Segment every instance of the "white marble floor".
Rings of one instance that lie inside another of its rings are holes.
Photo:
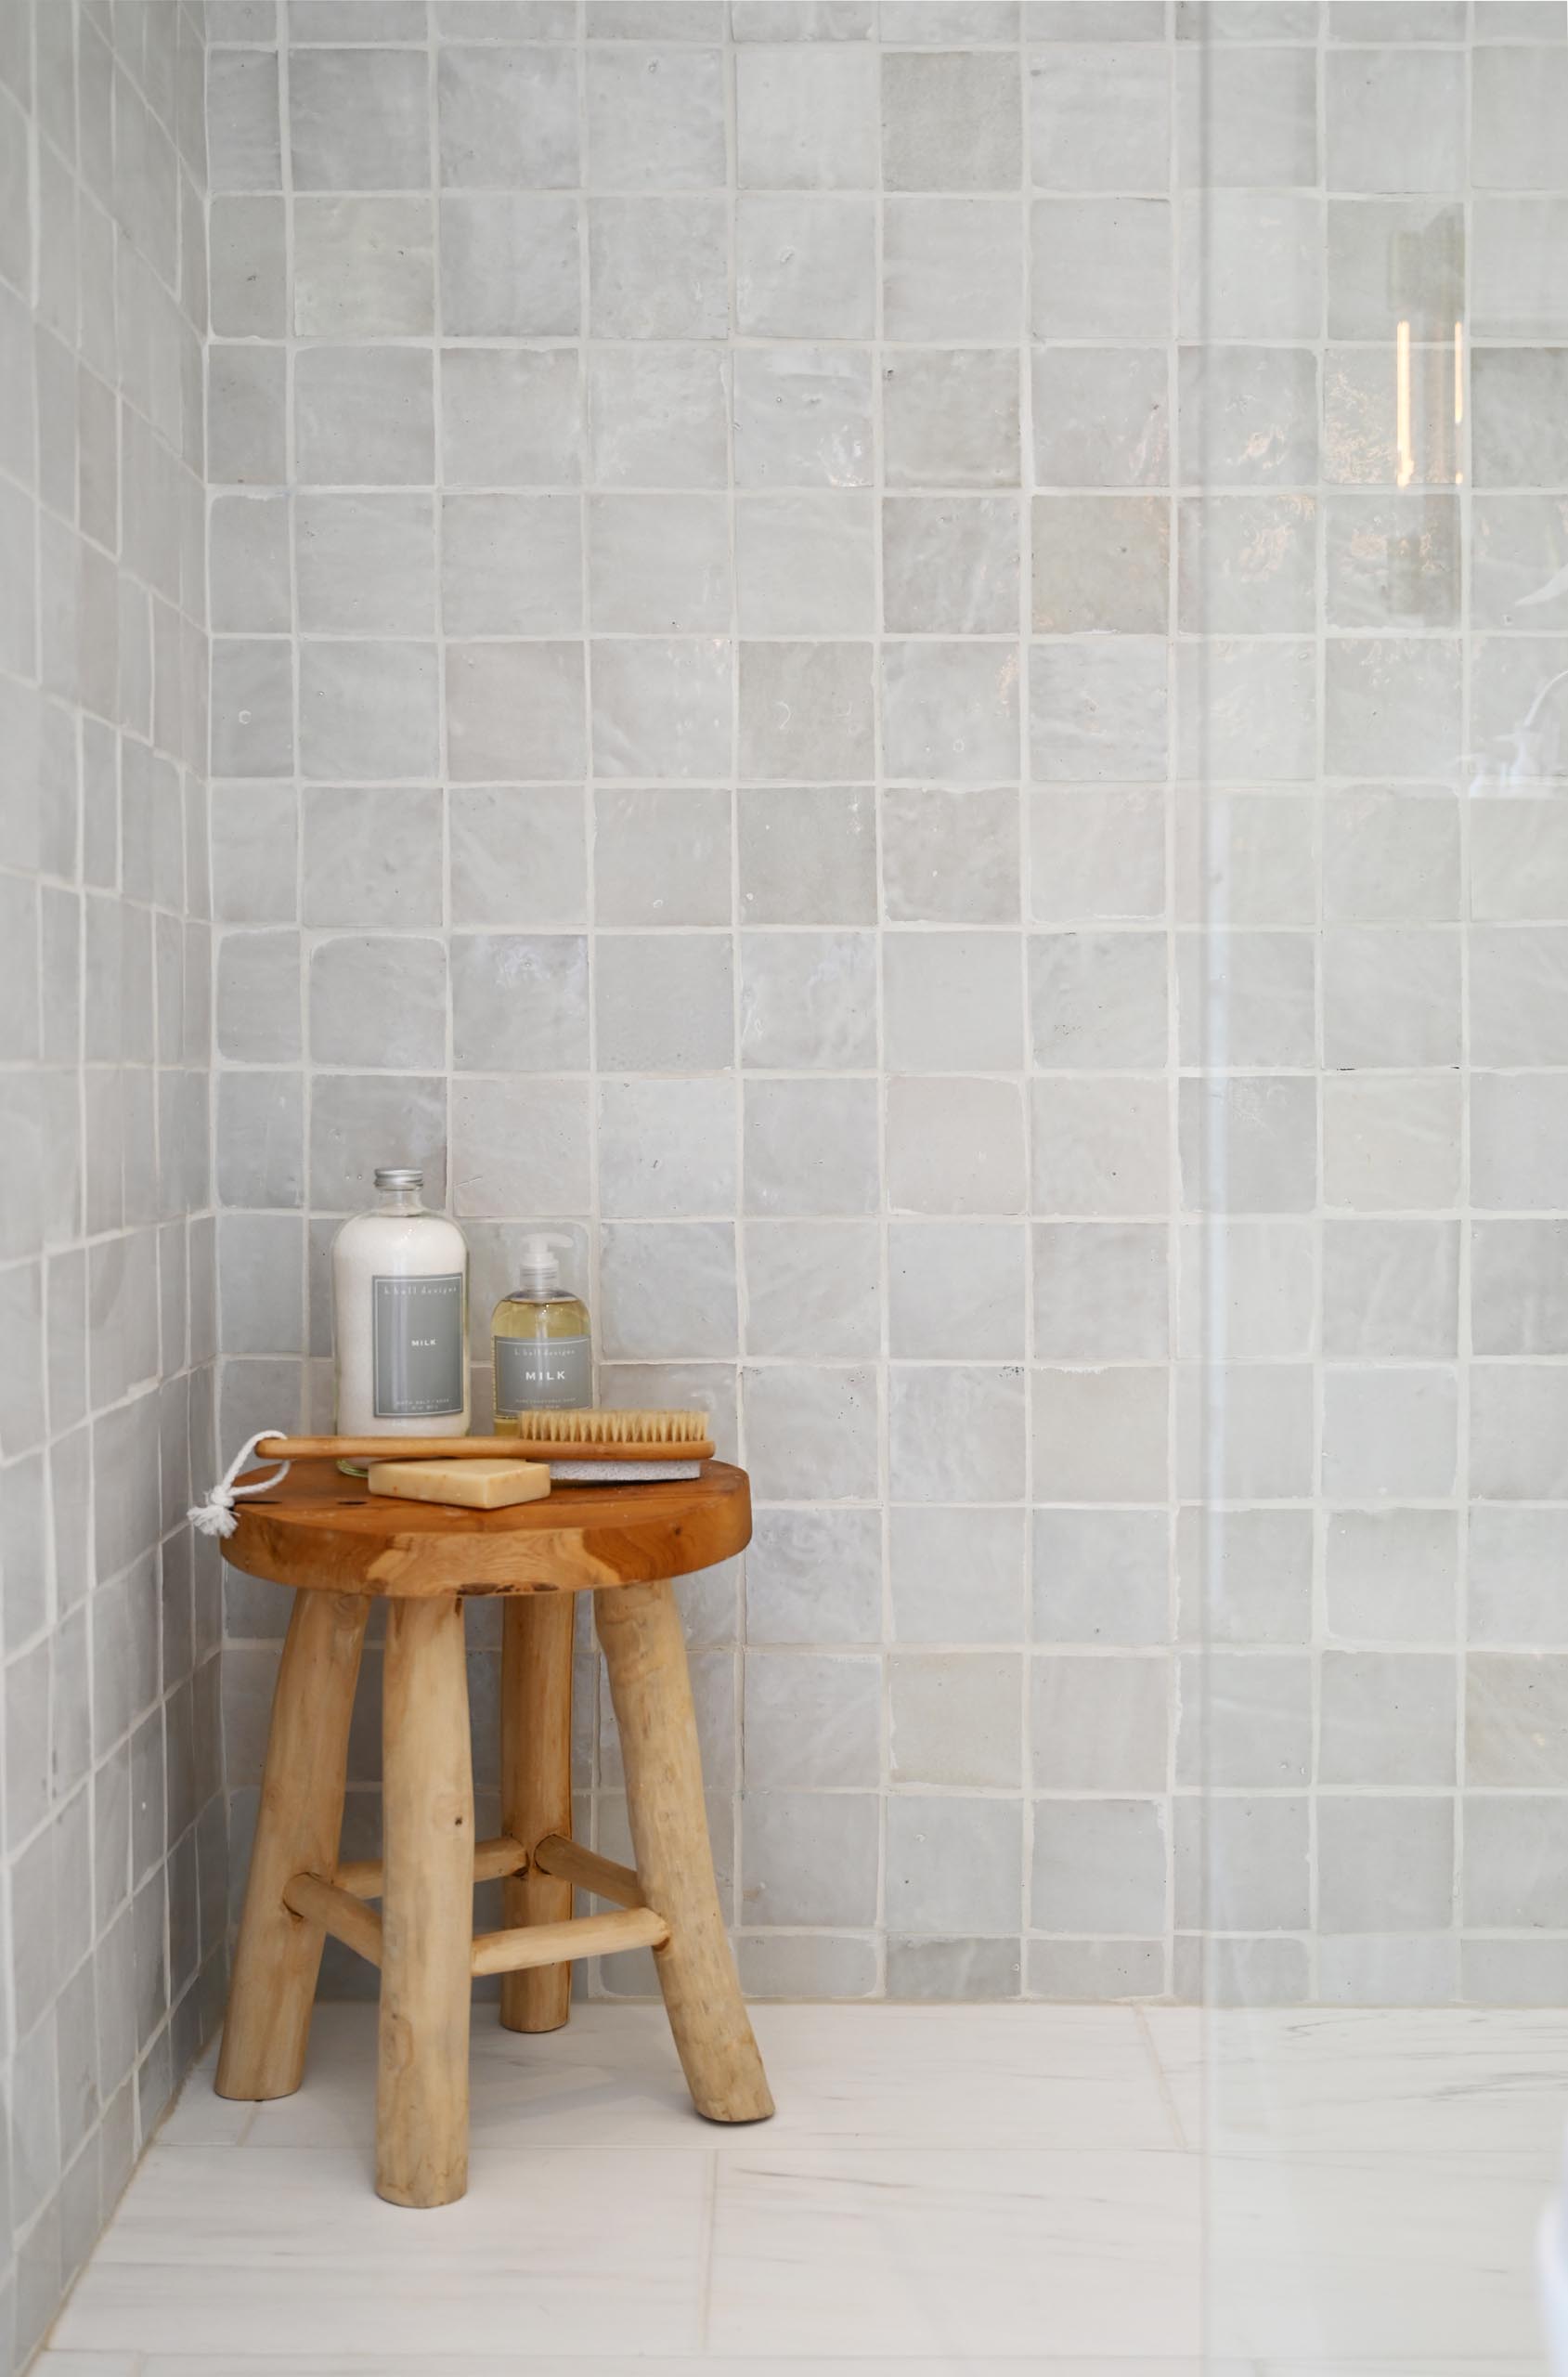
[[[1550,2182],[1568,2103],[1568,2017],[1449,2011],[1199,2013],[1177,2008],[761,2007],[755,2017],[780,2112],[767,2126],[724,2132],[694,2118],[658,2009],[579,2006],[565,2033],[526,2040],[475,2021],[471,2190],[461,2204],[421,2215],[382,2205],[370,2189],[374,2011],[331,2005],[318,2010],[307,2083],[296,2098],[253,2109],[213,2098],[210,2061],[188,2084],[58,2322],[38,2377],[483,2377],[557,2370],[571,2377],[1539,2377],[1530,2267],[1534,2217]]]

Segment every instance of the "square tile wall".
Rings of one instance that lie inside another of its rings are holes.
[[[136,2158],[221,2010],[226,1960],[227,1845],[220,1729],[221,1564],[185,1522],[192,1478],[213,1469],[216,1297],[210,1161],[210,942],[203,358],[207,292],[203,20],[200,7],[13,0],[0,9],[0,1604],[5,1754],[0,1851],[0,2369],[24,2366],[112,2210]],[[254,223],[235,222],[236,255],[249,253]]]
[[[722,1881],[747,1984],[760,1993],[1344,1997],[1552,1994],[1564,1969],[1566,1799],[1550,1557],[1561,1539],[1568,847],[1560,817],[1567,466],[1553,99],[1568,54],[1556,8],[732,0],[635,6],[568,0],[217,0],[207,93],[214,179],[208,403],[223,1440],[330,1409],[326,1248],[380,1158],[417,1159],[471,1236],[482,1420],[488,1310],[531,1224],[572,1230],[610,1401],[701,1398],[757,1484],[757,1539],[743,1565],[684,1586]],[[282,1609],[237,1577],[227,1594],[229,1784],[244,1845]],[[625,1840],[618,1766],[583,1637],[580,1822],[612,1849]],[[475,1621],[475,1708],[494,1713],[493,1612]],[[369,1731],[350,1821],[374,1821]],[[645,1988],[628,1962],[591,1985]]]

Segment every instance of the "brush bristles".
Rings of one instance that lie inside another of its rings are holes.
[[[517,1415],[517,1432],[520,1439],[536,1444],[678,1445],[707,1441],[709,1434],[709,1414],[700,1410],[613,1409],[595,1409],[579,1410],[552,1409],[526,1411]]]

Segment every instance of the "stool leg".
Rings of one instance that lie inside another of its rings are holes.
[[[462,1606],[456,1595],[428,1600],[396,1599],[389,1603],[383,1686],[383,1896],[377,2106],[377,2192],[391,2202],[423,2208],[461,2198],[467,2184],[470,2016],[474,1828]]]
[[[501,1828],[531,1851],[539,1838],[553,1833],[569,1838],[572,1827],[571,1758],[573,1595],[564,1592],[510,1597],[504,1607],[501,1691]],[[511,2030],[526,2033],[551,2032],[566,2024],[570,2010],[571,1967],[564,1963],[508,1973],[501,1980],[500,2023]],[[573,1884],[530,1867],[503,1884],[503,1923],[509,1928],[566,1920],[573,1915]]]
[[[217,2095],[245,2101],[292,2095],[301,2085],[324,1932],[283,1905],[282,1891],[293,1876],[305,1871],[330,1880],[338,1859],[345,1788],[348,1734],[369,1603],[365,1597],[304,1589],[296,1592],[275,1690],[258,1816],[215,2082]]]
[[[694,2105],[709,2120],[743,2123],[766,2119],[774,2109],[743,1999],[715,1888],[695,1725],[683,1636],[671,1586],[664,1581],[599,1591],[595,1596],[595,1614],[620,1735],[638,1877],[648,1903],[668,1921],[671,1937],[654,1957],[669,2021]]]

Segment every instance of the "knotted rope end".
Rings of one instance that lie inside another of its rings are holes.
[[[220,1480],[202,1501],[189,1508],[188,1516],[194,1528],[205,1535],[226,1539],[234,1533],[238,1524],[233,1506],[236,1500],[270,1491],[287,1474],[291,1464],[283,1461],[272,1474],[245,1487],[235,1482],[254,1456],[259,1443],[282,1436],[285,1431],[268,1426],[250,1437]]]

